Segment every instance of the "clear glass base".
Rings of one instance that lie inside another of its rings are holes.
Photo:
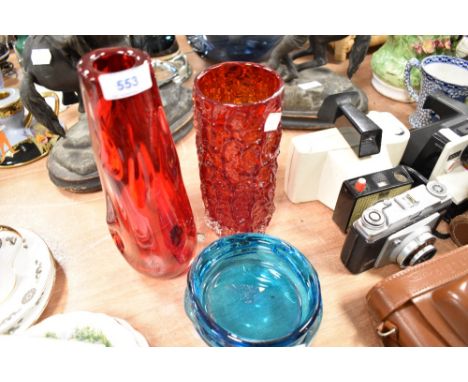
[[[207,226],[215,232],[217,236],[221,237],[223,236],[227,236],[240,233],[247,233],[244,231],[242,231],[227,227],[222,226],[219,222],[209,216],[208,213],[205,213],[204,219]],[[268,225],[264,225],[259,227],[254,231],[257,233],[265,233],[267,226]]]

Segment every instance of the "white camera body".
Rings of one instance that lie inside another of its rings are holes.
[[[371,111],[366,115],[382,129],[382,141],[380,153],[359,159],[337,128],[327,129],[294,137],[289,150],[285,178],[285,192],[292,203],[299,203],[317,200],[334,210],[343,181],[348,179],[391,168],[399,164],[410,136],[408,129],[391,113]]]
[[[449,128],[442,128],[437,133],[447,141],[443,148],[431,174],[429,180],[436,180],[445,185],[452,198],[454,203],[459,204],[468,198],[468,171],[462,164],[460,158],[461,153],[468,147],[468,134],[464,135],[459,135]]]

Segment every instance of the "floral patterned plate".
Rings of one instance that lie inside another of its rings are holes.
[[[47,306],[51,296],[52,289],[54,285],[55,279],[55,272],[52,272],[46,284],[46,286],[36,303],[31,310],[31,311],[17,321],[15,325],[9,330],[9,334],[19,333],[25,330],[35,323],[39,318]]]
[[[13,262],[13,266],[15,275],[15,284],[13,289],[6,299],[0,305],[0,334],[9,332],[17,327],[18,322],[30,314],[37,305],[41,298],[45,297],[48,299],[52,288],[49,289],[46,297],[45,294],[47,287],[50,286],[50,280],[55,278],[55,266],[51,255],[49,249],[46,244],[38,235],[24,228],[20,228],[9,233],[8,240],[4,240],[3,244],[20,246]]]
[[[26,330],[22,335],[34,337],[43,337],[71,341],[77,341],[103,345],[107,347],[148,347],[148,343],[143,336],[122,319],[112,317],[105,314],[81,311],[53,315]]]

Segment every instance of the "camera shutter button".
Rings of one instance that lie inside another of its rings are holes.
[[[356,182],[354,186],[355,190],[359,193],[361,193],[366,190],[367,183],[366,179],[361,177]]]
[[[369,213],[369,218],[371,221],[378,222],[380,219],[380,214],[378,212],[374,211],[373,211]]]
[[[374,209],[372,209],[367,211],[363,214],[363,218],[364,220],[367,224],[366,225],[373,228],[377,228],[383,225],[385,221],[384,217],[381,211]]]

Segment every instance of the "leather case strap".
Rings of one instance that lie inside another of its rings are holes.
[[[452,219],[450,226],[450,235],[452,239],[458,246],[462,246],[468,244],[468,211],[465,214],[459,215]]]
[[[451,282],[468,274],[468,245],[453,251],[446,255],[441,255],[434,259],[404,270],[391,276],[377,284],[367,295],[367,299],[368,305],[372,307],[373,313],[377,315],[377,320],[382,321],[398,308],[415,297],[420,296],[435,288]]]

